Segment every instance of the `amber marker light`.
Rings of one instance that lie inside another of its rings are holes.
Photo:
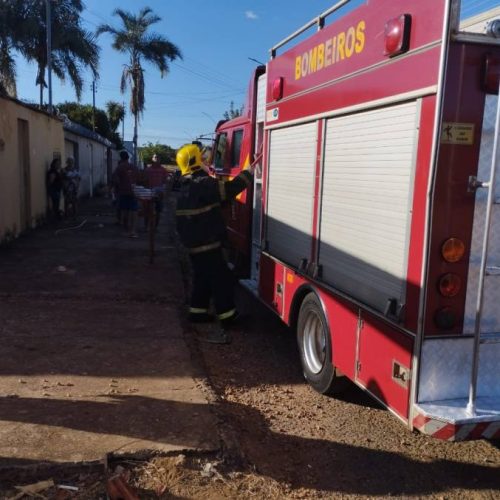
[[[461,280],[459,276],[452,273],[448,273],[444,275],[439,279],[439,290],[441,294],[446,297],[452,297],[456,296],[459,292],[461,288]]]
[[[443,259],[447,262],[453,263],[457,262],[461,260],[465,252],[465,245],[460,239],[456,238],[450,238],[445,241],[442,247],[441,251]]]

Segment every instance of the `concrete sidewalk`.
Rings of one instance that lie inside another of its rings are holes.
[[[170,224],[161,223],[157,239],[157,255],[153,266],[148,263],[148,235],[143,231],[137,241],[124,237],[122,228],[116,224],[109,200],[100,198],[85,203],[76,225],[69,222],[36,230],[0,251],[0,342],[2,346],[0,369],[0,465],[31,463],[35,461],[66,462],[101,460],[107,453],[130,453],[145,450],[216,450],[219,444],[216,422],[200,383],[196,381],[197,368],[193,366],[180,321],[184,298],[184,289]],[[76,226],[86,220],[82,227],[61,231],[67,227]]]

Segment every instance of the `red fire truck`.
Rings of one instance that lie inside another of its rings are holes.
[[[344,376],[363,388],[411,428],[444,439],[500,438],[500,182],[494,180],[500,164],[499,139],[500,21],[491,22],[486,34],[460,32],[457,0],[420,0],[416,2],[372,0],[342,14],[350,0],[343,0],[272,48],[269,63],[256,69],[251,79],[243,116],[217,125],[213,164],[219,176],[234,176],[263,151],[253,188],[231,205],[228,215],[233,264],[245,274],[244,284],[296,331],[305,379],[320,393],[331,393],[340,388]],[[316,25],[316,32],[301,41],[296,38]]]

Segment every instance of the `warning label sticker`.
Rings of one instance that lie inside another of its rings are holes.
[[[446,144],[450,144],[473,145],[474,141],[474,124],[466,123],[444,122],[443,123],[441,138],[441,143]]]

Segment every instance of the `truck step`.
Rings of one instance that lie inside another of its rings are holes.
[[[239,282],[243,287],[256,296],[258,296],[258,284],[256,280],[248,279],[241,279],[243,280],[239,280]]]
[[[459,441],[467,439],[500,439],[500,397],[478,397],[476,403],[476,410],[475,415],[470,415],[467,410],[468,398],[461,398],[438,401],[431,401],[414,405],[414,411],[413,426],[420,431],[438,438],[453,441]]]

